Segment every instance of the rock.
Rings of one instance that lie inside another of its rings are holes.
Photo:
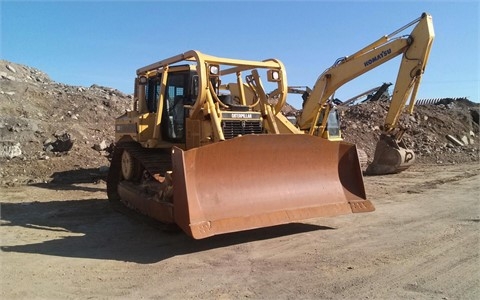
[[[6,158],[11,159],[22,155],[22,152],[20,143],[12,141],[0,141],[0,158]]]
[[[108,146],[105,140],[103,140],[98,144],[94,144],[93,149],[97,151],[101,151],[105,150]]]
[[[447,134],[446,137],[449,141],[451,141],[454,145],[459,146],[464,146],[464,144],[456,138],[454,136]]]
[[[48,139],[44,141],[43,145],[45,146],[50,144],[54,142],[56,140],[49,138]]]
[[[470,139],[466,136],[462,136],[461,140],[464,145],[470,145],[471,143],[470,144]]]
[[[53,152],[54,148],[52,144],[49,144],[44,147],[44,151],[51,152]]]
[[[474,123],[477,123],[475,124],[479,125],[479,120],[480,116],[479,118],[480,113],[478,108],[476,109],[472,109],[470,110],[470,114]]]
[[[58,138],[53,142],[44,144],[44,149],[53,152],[66,152],[70,151],[73,146],[74,141],[71,136],[67,133],[63,133],[63,134],[56,136]]]
[[[14,69],[10,64],[9,66],[7,63],[6,67],[7,69],[14,73],[16,73],[15,67]]]

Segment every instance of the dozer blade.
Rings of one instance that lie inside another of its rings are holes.
[[[355,212],[364,212],[373,211],[374,207],[366,198],[362,175],[355,146],[344,142],[332,142],[315,136],[287,134],[289,135],[248,135],[186,151],[174,147],[172,155],[174,194],[174,221],[189,235],[196,239],[200,239],[218,234],[245,230],[282,224],[322,216],[333,216]]]
[[[398,173],[407,169],[415,162],[415,156],[414,152],[399,145],[391,136],[381,135],[380,140],[378,141],[375,149],[374,158],[371,164],[366,168],[366,174],[371,175],[382,175]]]

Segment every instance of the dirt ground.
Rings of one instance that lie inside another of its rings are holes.
[[[376,212],[310,220],[304,222],[231,234],[195,241],[181,233],[168,233],[111,209],[106,198],[104,182],[63,184],[54,183],[7,187],[0,188],[1,222],[1,299],[236,299],[241,298],[264,299],[480,299],[479,202],[480,164],[432,165],[418,164],[400,174],[364,178],[368,197],[376,207]]]

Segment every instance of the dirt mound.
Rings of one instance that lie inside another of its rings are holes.
[[[113,142],[114,133],[113,120],[131,106],[131,96],[114,89],[95,85],[88,87],[70,86],[52,81],[46,74],[34,68],[0,60],[0,134],[0,184],[31,183],[49,181],[54,174],[64,174],[63,172],[83,169],[92,174],[100,174],[108,164],[103,148]]]
[[[407,147],[415,151],[418,163],[433,163],[437,164],[479,162],[479,132],[478,115],[480,104],[465,99],[459,100],[445,99],[435,105],[419,105],[414,108],[414,113],[410,116],[406,114],[402,115],[399,122],[402,127],[407,129],[403,138]],[[388,102],[367,102],[357,105],[340,108],[343,134],[346,141],[356,143],[358,147],[366,151],[370,161],[372,160],[376,144],[381,133],[380,128],[384,121],[388,110]]]
[[[114,140],[114,118],[118,116],[131,107],[132,96],[111,88],[94,85],[87,87],[71,86],[52,81],[47,74],[34,68],[0,60],[0,163],[0,185],[8,185],[45,182],[53,180],[57,182],[84,181],[90,182],[96,178],[103,178],[108,169],[107,148]],[[420,163],[456,163],[478,161],[479,130],[478,119],[479,105],[466,100],[460,101],[451,101],[447,100],[438,105],[416,106],[414,116],[403,116],[401,124],[409,128],[404,138],[407,145],[414,150]],[[355,143],[372,158],[374,150],[387,109],[387,104],[380,102],[369,102],[341,109],[342,128],[346,141]],[[295,108],[288,105],[284,109],[287,114],[294,114]]]

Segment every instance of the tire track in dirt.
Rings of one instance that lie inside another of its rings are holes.
[[[471,208],[478,207],[478,200],[470,196],[475,194],[475,184],[480,177],[479,175],[452,176],[452,180],[443,180],[446,184],[437,184],[433,190],[423,190],[421,195],[411,194],[394,196],[386,206],[377,201],[377,208],[385,219],[375,224],[367,225],[365,229],[362,225],[369,222],[360,217],[355,218],[362,230],[377,232],[378,236],[372,237],[365,233],[364,237],[357,235],[350,240],[352,245],[348,249],[363,259],[350,261],[353,278],[341,277],[344,283],[338,291],[342,297],[348,298],[357,295],[378,299],[388,298],[389,293],[401,298],[413,298],[418,299],[444,297],[451,299],[472,299],[479,293],[479,255],[468,250],[477,248],[479,240],[478,227],[478,212]],[[457,197],[446,196],[453,187],[453,181],[458,192]],[[335,255],[344,256],[348,251],[336,251]],[[373,262],[377,265],[373,273],[369,264]],[[452,278],[463,278],[452,286]],[[387,294],[378,293],[384,289]],[[380,228],[387,228],[383,232]]]
[[[366,189],[377,210],[371,213],[346,215],[333,218],[317,218],[301,223],[219,236],[204,240],[194,241],[181,234],[166,234],[139,221],[110,210],[101,185],[97,186],[94,193],[89,190],[49,190],[31,186],[6,189],[0,196],[1,203],[8,203],[2,217],[2,242],[2,247],[11,246],[2,255],[2,266],[10,276],[2,275],[2,290],[0,296],[7,299],[21,299],[38,297],[51,299],[110,298],[137,299],[141,298],[226,299],[247,298],[260,299],[477,299],[480,295],[478,256],[480,214],[478,197],[479,167],[472,165],[433,168],[426,165],[424,173],[420,167],[392,176],[366,177]],[[408,193],[412,188],[422,186],[418,193]],[[22,245],[17,246],[17,236],[22,237]]]

